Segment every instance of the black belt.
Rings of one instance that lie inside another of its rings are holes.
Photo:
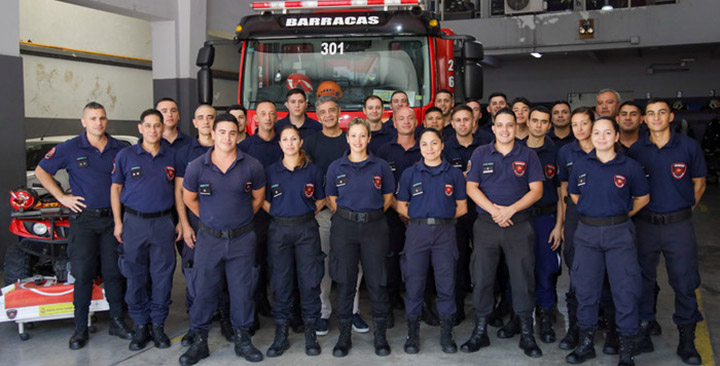
[[[233,239],[240,236],[253,230],[254,226],[252,221],[246,225],[235,229],[225,230],[219,230],[211,228],[200,222],[199,226],[201,230],[219,239]]]
[[[335,213],[340,217],[352,221],[360,223],[366,223],[376,221],[384,217],[384,213],[383,209],[369,212],[357,212],[348,210],[338,207]]]
[[[451,224],[455,225],[456,221],[455,219],[439,218],[410,218],[409,222],[417,224],[434,225],[446,225]]]
[[[273,216],[272,219],[275,223],[286,225],[292,225],[299,224],[307,222],[315,218],[314,212],[310,212],[304,215],[292,217],[281,217]]]
[[[531,212],[529,211],[524,211],[517,213],[512,216],[511,219],[515,224],[522,222],[528,221],[531,217]],[[477,219],[490,223],[495,223],[490,214],[479,214]]]
[[[555,214],[557,211],[557,205],[555,204],[551,204],[549,205],[532,207],[531,212],[532,217],[537,217],[551,214]]]
[[[574,206],[575,204],[575,203],[569,195],[564,197],[564,201],[566,205],[570,205]]]
[[[94,217],[108,217],[112,215],[112,211],[110,208],[96,209],[90,209],[86,208],[82,210],[81,214],[82,214]]]
[[[127,206],[124,206],[125,213],[126,212],[136,216],[143,218],[154,218],[161,217],[166,215],[171,214],[174,209],[173,207],[170,208],[163,211],[154,212],[148,213],[140,212],[131,208]]]
[[[660,214],[647,210],[642,210],[635,216],[639,219],[649,222],[653,224],[661,225],[665,225],[675,223],[689,219],[692,215],[692,208],[687,208],[664,214]]]
[[[593,226],[608,226],[623,223],[629,220],[629,216],[626,214],[616,216],[608,217],[598,217],[580,216],[580,221],[588,225]]]

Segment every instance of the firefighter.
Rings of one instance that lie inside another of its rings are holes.
[[[163,116],[158,110],[148,109],[142,113],[138,127],[142,139],[137,145],[127,147],[117,154],[112,178],[111,199],[114,222],[114,236],[122,244],[119,265],[127,280],[126,300],[130,316],[135,324],[134,335],[129,346],[130,350],[142,350],[151,339],[157,348],[170,348],[170,341],[164,331],[164,323],[168,315],[174,270],[176,265],[174,243],[182,236],[180,231],[177,236],[172,214],[174,208],[175,150],[162,143]]]
[[[361,118],[355,118],[348,125],[347,141],[350,149],[348,154],[333,162],[327,170],[326,192],[330,209],[334,211],[330,236],[331,247],[329,265],[332,279],[338,284],[337,292],[340,335],[333,351],[334,357],[345,357],[351,348],[351,320],[358,273],[358,263],[362,264],[366,284],[370,293],[375,327],[374,340],[375,353],[380,356],[388,356],[391,351],[386,339],[387,319],[390,311],[387,290],[385,286],[387,278],[385,261],[388,253],[388,242],[389,232],[384,213],[391,204],[395,183],[389,165],[384,161],[368,153],[367,148],[371,133],[369,124]]]
[[[100,261],[105,291],[109,303],[111,320],[108,334],[129,340],[133,336],[132,330],[128,328],[123,319],[123,290],[124,280],[118,268],[117,253],[118,241],[113,237],[112,215],[110,204],[111,173],[115,156],[125,145],[106,133],[107,119],[104,107],[97,102],[90,102],[84,107],[81,122],[85,129],[84,133],[51,149],[39,163],[35,171],[35,175],[47,191],[72,212],[69,218],[71,234],[69,238],[68,253],[72,269],[72,274],[75,279],[73,295],[75,330],[69,341],[69,349],[77,350],[84,347],[88,340],[88,316],[93,284],[98,272],[98,257]],[[65,194],[52,176],[60,169],[67,169],[72,194]]]
[[[641,285],[641,276],[633,222],[629,219],[649,202],[649,186],[640,164],[622,154],[616,153],[615,146],[619,138],[619,129],[616,120],[602,116],[593,123],[591,138],[594,148],[585,158],[576,161],[569,175],[568,192],[577,206],[579,221],[574,240],[575,252],[571,270],[578,302],[577,314],[580,337],[577,347],[566,358],[568,363],[576,364],[595,357],[594,336],[598,321],[598,306],[603,288],[605,272],[608,276],[612,295],[616,308],[616,319],[617,329],[621,336],[619,347],[619,366],[633,366],[633,346],[638,330],[638,303]]]
[[[212,134],[214,142],[213,148],[191,163],[187,168],[183,184],[183,202],[199,219],[199,230],[195,247],[195,277],[196,297],[190,312],[191,331],[195,333],[194,343],[180,358],[180,365],[191,365],[209,356],[207,338],[221,285],[222,277],[226,277],[230,298],[230,318],[236,332],[235,353],[250,362],[260,362],[263,358],[263,354],[252,345],[250,334],[255,306],[253,295],[259,274],[259,268],[256,264],[256,236],[253,226],[254,213],[261,207],[265,197],[265,174],[260,162],[239,149],[236,144],[238,129],[238,122],[231,114],[223,114],[217,117]]]
[[[455,267],[458,255],[455,233],[455,219],[465,214],[467,210],[464,176],[460,170],[451,166],[447,161],[442,159],[443,142],[441,133],[432,127],[423,131],[420,136],[420,147],[423,158],[420,162],[404,171],[399,181],[395,206],[400,215],[409,219],[404,250],[400,257],[406,288],[405,304],[408,327],[408,336],[404,348],[406,353],[417,353],[419,349],[419,335],[420,317],[428,270],[432,265],[438,297],[437,306],[440,317],[442,350],[446,353],[456,353],[457,349],[452,333],[454,316],[457,310],[455,302]]]

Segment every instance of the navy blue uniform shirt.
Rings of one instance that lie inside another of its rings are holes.
[[[283,154],[279,144],[279,135],[275,134],[273,138],[269,141],[264,141],[257,133],[248,137],[239,144],[240,149],[261,162],[264,168],[266,168],[283,158]]]
[[[577,141],[576,140],[571,130],[569,134],[564,138],[560,138],[555,135],[554,130],[555,129],[550,129],[552,130],[548,131],[547,136],[549,136],[559,149],[568,144],[572,142]]]
[[[158,152],[154,157],[148,152],[143,149],[140,142],[136,145],[127,147],[119,152],[116,157],[112,178],[112,183],[123,185],[120,199],[123,204],[137,211],[148,213],[163,211],[173,207],[175,203],[174,191],[175,165],[175,150],[162,143]]]
[[[195,139],[191,136],[185,133],[178,129],[178,134],[173,142],[171,143],[165,139],[161,139],[161,143],[165,144],[169,147],[173,148],[176,151],[189,144]]]
[[[459,143],[456,135],[453,135],[444,142],[443,156],[452,166],[457,168],[464,172],[467,170],[467,163],[476,148],[491,142],[493,140],[487,140],[481,137],[474,137],[470,145],[466,147]]]
[[[516,202],[529,192],[529,183],[545,180],[537,155],[530,149],[515,142],[512,149],[506,156],[497,151],[494,144],[489,144],[478,147],[473,153],[469,162],[467,177],[467,182],[475,182],[479,184],[479,188],[490,201],[499,205],[508,206]],[[478,205],[477,212],[481,214],[488,213]]]
[[[266,183],[265,173],[261,164],[258,160],[249,155],[243,153],[238,147],[235,161],[224,174],[212,161],[211,155],[214,148],[210,148],[204,155],[190,163],[187,168],[183,184],[184,189],[198,194],[200,221],[205,225],[217,230],[229,230],[244,226],[250,223],[254,217],[252,205],[253,198],[252,191],[265,187]]]
[[[456,200],[467,200],[465,178],[460,170],[451,165],[444,159],[439,166],[429,167],[422,161],[404,171],[398,184],[397,201],[409,202],[408,216],[412,218],[445,218],[450,219],[454,218],[456,210]]]
[[[306,113],[304,122],[298,130],[299,130],[300,135],[303,140],[310,136],[319,132],[322,130],[322,124],[318,121],[307,116]],[[291,124],[289,114],[285,117],[276,121],[275,126],[275,131],[278,136],[284,127]]]
[[[59,169],[66,169],[69,176],[69,183],[73,195],[84,197],[84,202],[89,209],[110,208],[110,198],[111,176],[113,168],[113,163],[118,152],[128,145],[106,134],[107,144],[102,152],[90,144],[86,132],[52,148],[39,163],[40,167],[53,176]]]
[[[384,194],[393,193],[395,189],[395,183],[392,172],[387,162],[370,154],[368,158],[361,162],[351,162],[346,154],[329,165],[326,177],[326,187],[325,192],[327,196],[337,196],[337,206],[351,211],[362,212],[369,212],[384,209]]]
[[[593,217],[609,217],[616,216],[630,212],[633,205],[633,197],[643,196],[649,193],[649,185],[640,164],[623,154],[617,154],[615,158],[603,164],[596,156],[593,149],[586,158],[575,161],[568,183],[568,193],[580,195],[577,206],[578,211],[581,215]]]
[[[543,171],[545,179],[543,183],[543,194],[540,200],[539,199],[534,205],[540,207],[552,204],[556,204],[558,200],[557,189],[560,185],[560,183],[557,172],[557,148],[550,137],[545,136],[543,146],[536,148],[530,148],[538,155]],[[522,143],[527,147],[527,138]]]
[[[340,135],[336,137],[329,137],[321,132],[311,136],[303,142],[303,148],[313,163],[319,167],[322,171],[324,175],[331,163],[340,158],[348,152],[348,146],[346,136],[346,132],[342,131]]]
[[[575,141],[559,148],[557,156],[558,173],[558,177],[561,182],[567,182],[569,179],[569,174],[572,170],[574,163],[578,160],[585,159],[588,155],[580,146],[579,143],[576,139]]]
[[[368,145],[368,151],[376,155],[378,149],[385,144],[390,142],[396,139],[397,135],[397,131],[393,128],[387,123],[383,123],[381,129],[371,132],[371,139]]]
[[[406,150],[395,140],[382,146],[378,149],[377,156],[388,163],[392,171],[395,181],[399,181],[400,175],[408,168],[414,165],[423,158],[422,157],[418,140],[410,149]]]
[[[322,172],[316,165],[309,163],[305,168],[297,167],[291,171],[284,166],[281,160],[269,167],[266,171],[267,183],[266,200],[271,203],[269,215],[279,217],[292,217],[301,216],[315,211],[316,208],[315,201],[320,200],[325,198]]]
[[[187,145],[176,151],[176,177],[184,177],[186,169],[190,162],[199,157],[209,150],[212,146],[202,146],[196,138],[191,143]]]
[[[693,178],[701,178],[707,176],[707,168],[703,153],[696,141],[684,135],[671,132],[670,140],[660,149],[646,136],[631,146],[628,155],[643,165],[649,177],[651,201],[646,208],[654,213],[668,213],[693,206],[695,202]]]

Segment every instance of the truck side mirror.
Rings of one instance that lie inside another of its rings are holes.
[[[464,87],[464,97],[467,99],[482,99],[483,93],[483,68],[479,63],[472,61],[466,60],[464,67],[463,79]]]
[[[197,74],[198,99],[200,104],[205,104],[212,105],[213,94],[212,81],[212,72],[210,68],[214,61],[215,48],[211,45],[205,45],[199,50],[196,65],[200,67],[200,69]]]

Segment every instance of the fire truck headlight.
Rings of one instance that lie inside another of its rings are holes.
[[[48,230],[47,226],[43,223],[35,223],[32,228],[33,233],[38,236],[44,236],[47,234]]]
[[[435,19],[433,19],[429,21],[429,26],[432,27],[437,27],[438,25],[438,21]]]

